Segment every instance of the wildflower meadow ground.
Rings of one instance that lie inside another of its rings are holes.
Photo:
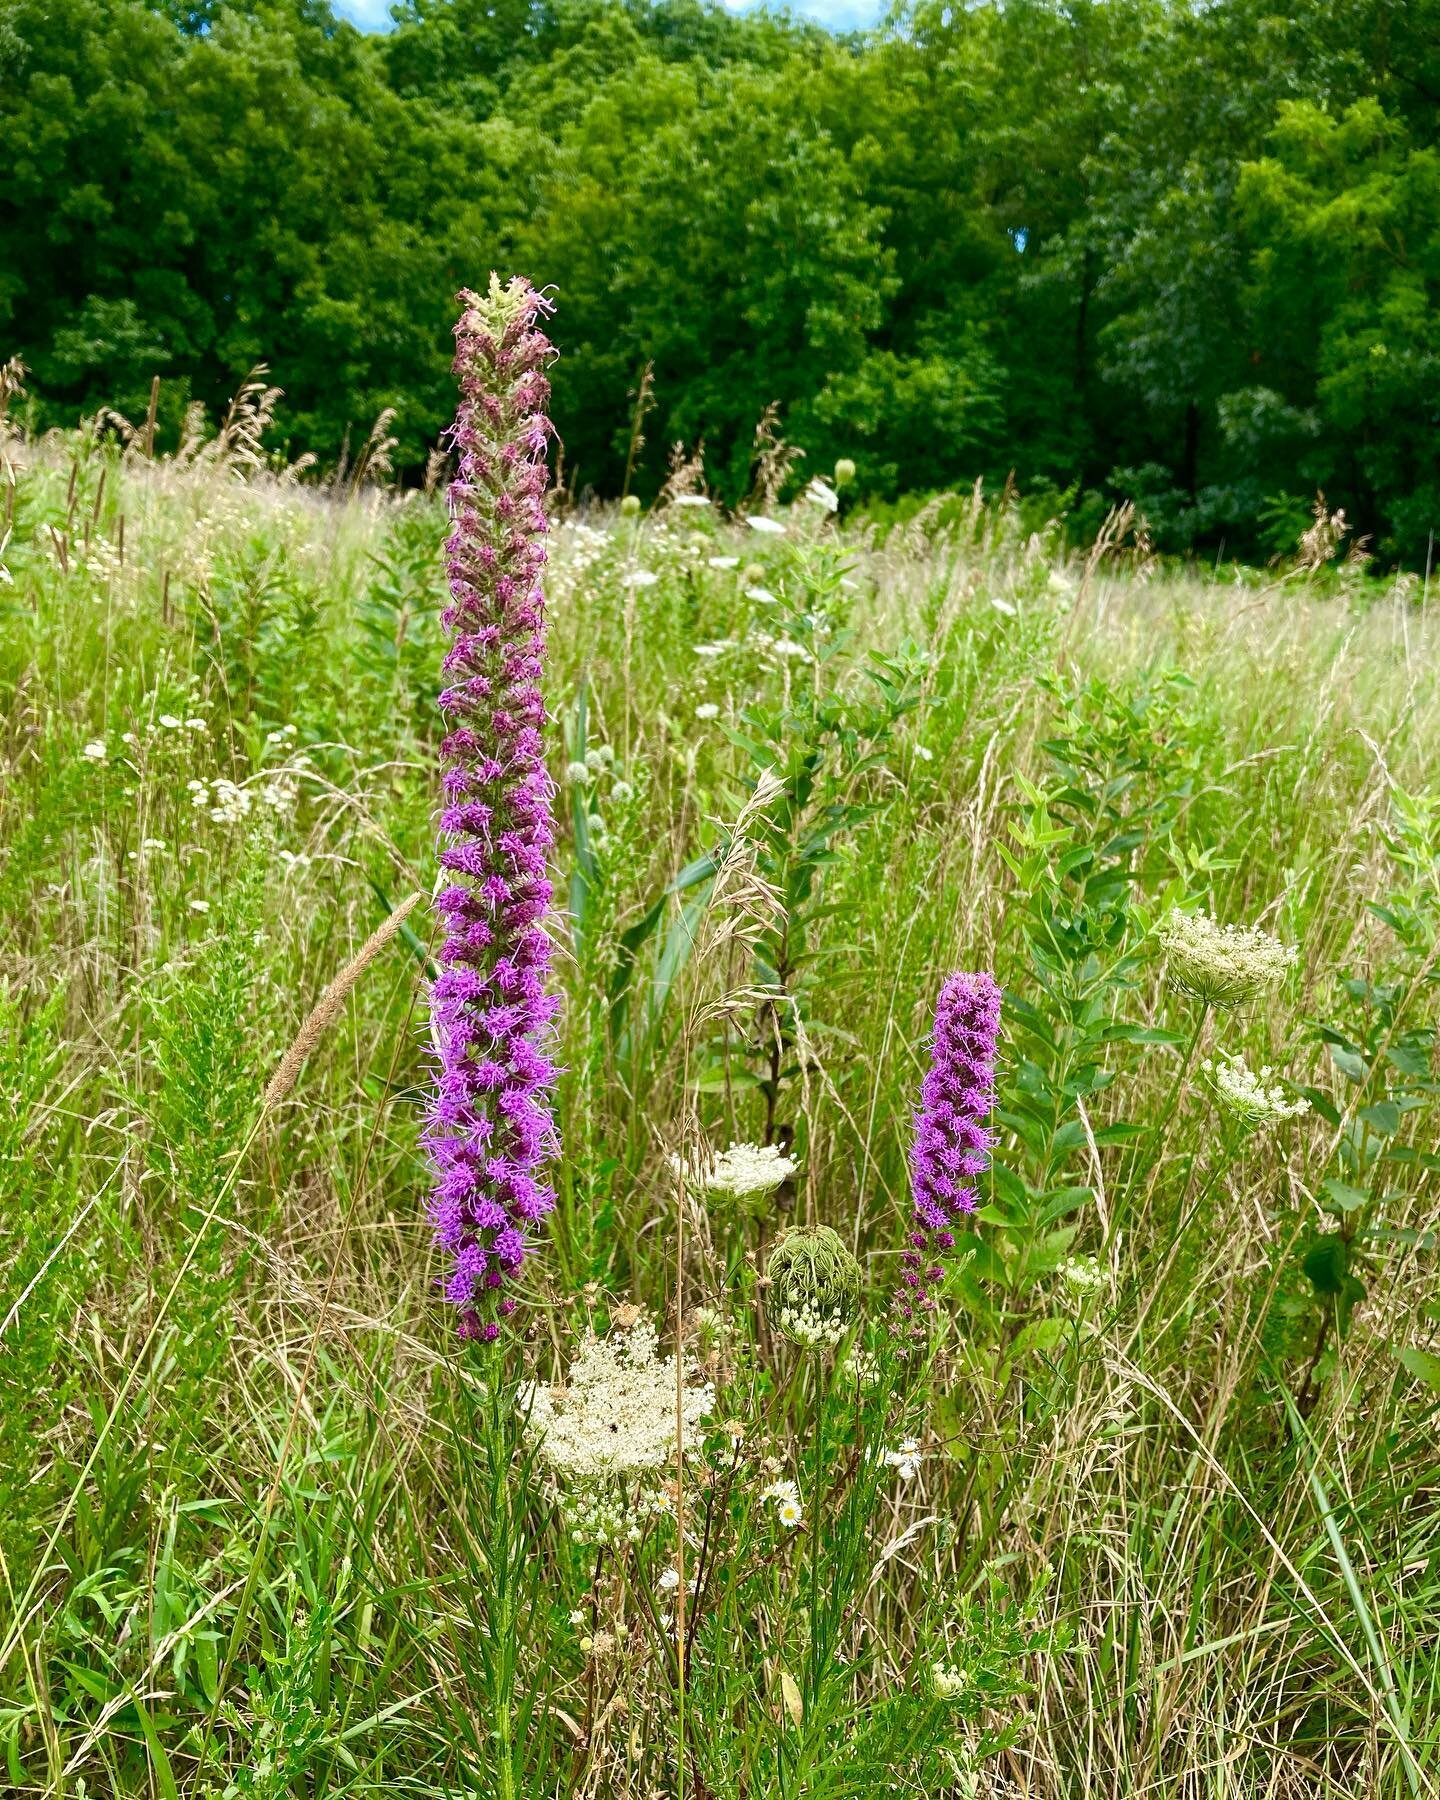
[[[551,482],[544,305],[523,284],[466,297],[453,462],[421,493],[387,489],[383,453],[323,479],[264,451],[276,391],[249,385],[220,429],[163,456],[121,421],[27,437],[14,368],[0,453],[0,1192],[0,1787],[19,1796],[835,1799],[845,1796],[1272,1800],[1440,1795],[1440,1334],[1436,1023],[1440,984],[1440,647],[1425,585],[1310,555],[1268,570],[1161,566],[1129,513],[1081,549],[1016,494],[965,493],[867,518],[847,467],[815,472],[767,440],[748,502],[726,511],[684,456],[655,505],[597,505]]]

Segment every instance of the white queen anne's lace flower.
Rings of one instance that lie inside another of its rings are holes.
[[[542,1460],[560,1477],[587,1482],[606,1477],[630,1477],[661,1469],[673,1460],[676,1446],[676,1359],[656,1357],[656,1331],[643,1319],[630,1329],[585,1339],[563,1385],[534,1385],[522,1392],[521,1401]],[[683,1386],[681,1407],[686,1435],[714,1410],[714,1386],[706,1383]]]
[[[1216,1059],[1207,1059],[1202,1065],[1202,1071],[1222,1108],[1250,1130],[1279,1124],[1309,1111],[1309,1102],[1302,1098],[1290,1098],[1281,1087],[1270,1080],[1274,1072],[1269,1065],[1263,1065],[1257,1073],[1250,1070],[1242,1057],[1222,1054]]]
[[[1094,1256],[1068,1257],[1059,1267],[1059,1275],[1064,1284],[1079,1295],[1098,1291],[1107,1285],[1108,1275]]]
[[[1235,1006],[1282,980],[1296,960],[1296,951],[1261,929],[1223,926],[1208,914],[1171,912],[1160,927],[1160,938],[1167,956],[1166,976],[1173,989],[1217,1007]]]
[[[930,1669],[928,1684],[934,1696],[942,1700],[952,1700],[961,1697],[969,1686],[969,1678],[966,1671],[952,1664],[937,1661]]]
[[[742,1200],[771,1193],[798,1170],[798,1161],[785,1154],[776,1146],[740,1144],[718,1154],[703,1154],[691,1161],[673,1154],[669,1159],[672,1170],[688,1186],[701,1192]]]

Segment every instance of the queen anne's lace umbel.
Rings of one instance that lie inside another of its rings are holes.
[[[743,1200],[771,1193],[797,1172],[800,1163],[772,1145],[732,1144],[728,1150],[715,1154],[702,1154],[691,1160],[675,1155],[670,1156],[671,1169],[687,1187],[699,1192]]]
[[[1296,961],[1297,951],[1261,929],[1221,925],[1206,913],[1185,914],[1175,911],[1162,922],[1159,935],[1166,957],[1166,977],[1172,989],[1221,1009],[1236,1006],[1282,980]]]
[[[607,1336],[586,1338],[562,1385],[534,1385],[521,1395],[531,1437],[537,1442],[542,1461],[563,1481],[584,1483],[613,1478],[634,1478],[661,1471],[674,1461],[676,1446],[677,1371],[675,1357],[658,1357],[655,1328],[643,1319],[628,1330],[615,1329]],[[687,1368],[680,1390],[680,1423],[684,1433],[683,1451],[693,1449],[700,1423],[714,1410],[714,1385],[693,1379],[697,1371]]]
[[[438,1242],[452,1259],[445,1297],[459,1309],[461,1335],[489,1341],[516,1302],[504,1290],[525,1261],[536,1225],[553,1209],[554,1195],[541,1176],[555,1143],[549,1096],[556,1072],[544,1048],[556,1001],[544,991],[551,949],[542,925],[552,896],[546,861],[553,842],[552,787],[543,761],[544,550],[549,384],[543,371],[554,353],[538,322],[551,305],[523,279],[502,286],[494,275],[485,296],[462,291],[455,363],[462,398],[450,436],[459,464],[448,494],[453,527],[446,545],[451,600],[444,617],[454,639],[442,665],[451,682],[439,697],[446,721],[439,861],[454,879],[436,898],[446,931],[432,994],[432,1032],[440,1064],[426,1140],[436,1173],[430,1211]]]
[[[1214,1092],[1220,1105],[1246,1129],[1254,1130],[1283,1123],[1310,1111],[1310,1102],[1303,1098],[1292,1098],[1282,1087],[1270,1080],[1274,1072],[1269,1065],[1263,1065],[1257,1073],[1251,1070],[1243,1058],[1223,1053],[1202,1063],[1202,1073]]]

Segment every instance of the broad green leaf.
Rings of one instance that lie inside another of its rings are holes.
[[[1398,1351],[1398,1360],[1411,1375],[1436,1390],[1440,1390],[1440,1356],[1417,1348],[1408,1347]]]

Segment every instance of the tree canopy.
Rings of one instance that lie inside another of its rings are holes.
[[[327,457],[391,406],[401,467],[418,471],[449,414],[453,292],[498,267],[556,288],[564,357],[554,401],[570,479],[609,495],[623,483],[638,384],[650,364],[654,395],[636,485],[658,487],[671,443],[704,444],[710,478],[723,496],[744,491],[756,418],[772,402],[813,469],[852,456],[862,490],[880,499],[989,477],[1067,493],[1079,511],[1134,497],[1164,544],[1254,553],[1321,488],[1388,557],[1425,564],[1440,511],[1440,0],[1088,0],[902,4],[877,32],[844,38],[783,15],[732,16],[707,0],[400,0],[392,35],[364,37],[318,0],[5,0],[0,28],[0,352],[25,359],[49,421],[106,403],[142,413],[158,372],[166,431],[195,397],[216,407],[262,358],[284,390],[289,449]]]

